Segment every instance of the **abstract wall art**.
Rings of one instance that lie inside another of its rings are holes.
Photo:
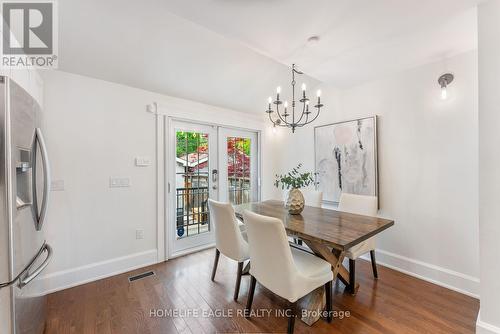
[[[377,148],[377,117],[364,118],[315,127],[315,165],[318,190],[322,190],[325,202],[338,203],[341,193],[345,192],[353,194],[378,196]]]

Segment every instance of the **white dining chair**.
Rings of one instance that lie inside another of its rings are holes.
[[[341,211],[373,217],[377,215],[378,207],[378,199],[374,196],[359,195],[344,193],[342,193],[339,201],[338,210]],[[372,237],[346,251],[346,257],[349,258],[349,273],[351,293],[355,293],[355,260],[364,254],[370,252],[373,274],[376,280],[378,277],[378,273],[376,264],[375,251],[376,244],[375,237]]]
[[[330,263],[309,253],[298,250],[290,247],[283,223],[278,219],[256,214],[249,211],[244,211],[244,221],[247,229],[251,266],[250,271],[251,279],[245,314],[249,318],[252,305],[256,283],[258,282],[272,292],[288,301],[291,314],[288,320],[288,333],[293,333],[295,317],[299,314],[297,307],[297,300],[319,287],[324,286],[326,291],[326,309],[328,315],[327,320],[331,322],[332,294],[332,285],[333,275]]]
[[[249,259],[249,253],[248,244],[243,236],[238,220],[236,218],[233,207],[230,203],[219,202],[209,199],[208,202],[211,221],[215,230],[216,248],[211,280],[214,282],[220,254],[221,253],[227,257],[238,262],[237,276],[234,294],[235,302],[238,298],[244,262]]]
[[[302,193],[304,197],[306,207],[307,206],[309,206],[321,208],[323,199],[323,192],[312,189],[306,189],[308,188],[301,190]]]

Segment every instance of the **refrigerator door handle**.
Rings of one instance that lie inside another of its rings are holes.
[[[33,265],[43,252],[47,250],[48,254],[46,261],[39,267],[44,267],[39,270],[37,274],[43,270],[48,264],[52,255],[52,249],[45,241],[44,243],[37,253],[30,261],[28,264],[15,278],[8,282],[2,283],[0,285],[0,289],[3,288],[13,285],[19,281],[20,283],[21,281],[21,277],[25,277],[24,280],[26,280],[26,276],[30,275],[28,274],[27,274]],[[23,286],[27,284],[27,283],[23,285]],[[46,264],[44,263],[47,262]]]
[[[32,173],[33,203],[33,214],[35,218],[36,226],[37,231],[41,230],[43,224],[47,213],[47,209],[49,200],[50,174],[50,166],[46,147],[42,132],[40,128],[36,128],[33,142],[32,157],[33,175]],[[44,176],[43,187],[43,195],[40,212],[38,212],[37,190],[36,169],[36,163],[37,145],[39,145],[43,164],[43,172]]]
[[[34,262],[32,262],[30,266],[28,266],[24,273],[23,277],[20,278],[18,286],[21,289],[28,284],[35,278],[47,267],[50,262],[52,258],[53,253],[52,249],[49,244],[45,243],[44,244],[41,250],[37,255],[37,259],[45,250],[47,254],[46,258],[39,267],[32,272],[30,272],[31,266]]]

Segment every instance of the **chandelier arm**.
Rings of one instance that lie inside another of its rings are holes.
[[[303,103],[303,108],[301,116],[297,122],[297,123],[295,124],[300,125],[300,123],[303,117],[304,117],[306,105],[305,100]],[[304,124],[306,124],[305,122]]]
[[[272,125],[276,125],[276,121],[273,121],[272,117],[271,116],[272,113],[268,113],[269,120],[274,124]]]
[[[279,118],[284,124],[288,124],[285,119],[283,119],[279,111],[279,106],[280,105],[276,104],[276,112]]]
[[[309,121],[309,123],[314,122],[312,121],[316,120],[320,113],[320,108],[317,108],[317,113],[313,119]]]
[[[304,123],[299,124],[295,125],[298,127],[302,127],[310,123],[309,121],[308,123],[308,118],[309,114],[306,114],[306,117]]]
[[[270,120],[273,124],[273,126],[286,127],[287,127],[287,126],[280,123],[278,123],[279,119],[277,119],[274,121],[272,120],[271,113],[268,113],[269,118]]]
[[[311,122],[308,122],[309,116],[309,114],[306,114],[306,118],[304,124],[302,125],[305,125]]]

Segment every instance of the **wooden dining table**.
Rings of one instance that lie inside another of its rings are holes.
[[[283,223],[288,236],[301,239],[315,255],[329,262],[332,266],[333,277],[337,277],[346,285],[347,291],[358,291],[359,283],[351,290],[349,283],[349,273],[343,264],[345,252],[352,247],[376,235],[394,225],[394,221],[382,218],[359,215],[330,209],[306,206],[300,215],[289,214],[282,201],[268,200],[268,201],[248,203],[235,206],[235,214],[243,220],[243,212],[247,210],[259,214],[280,219]],[[319,315],[325,304],[325,295],[323,287],[320,287],[304,298],[300,302],[301,307],[313,312],[305,312],[302,320],[310,326],[319,319]]]

